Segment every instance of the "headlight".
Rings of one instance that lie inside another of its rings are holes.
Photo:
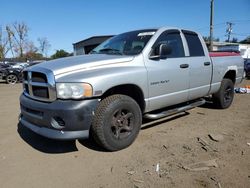
[[[63,99],[78,99],[88,97],[92,97],[92,86],[90,84],[84,83],[57,83],[56,86],[57,93],[57,97]]]

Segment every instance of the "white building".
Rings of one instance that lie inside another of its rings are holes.
[[[213,51],[240,51],[241,56],[245,59],[250,59],[250,44],[243,44],[235,43],[219,42],[213,42]]]

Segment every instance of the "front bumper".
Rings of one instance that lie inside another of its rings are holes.
[[[92,122],[92,118],[95,110],[99,102],[98,99],[84,100],[74,101],[76,100],[57,100],[50,103],[37,101],[29,98],[22,94],[20,97],[20,104],[21,108],[20,121],[22,125],[28,128],[34,132],[38,134],[49,138],[62,140],[79,139],[89,138],[89,130]],[[55,121],[56,123],[57,126],[55,126]]]

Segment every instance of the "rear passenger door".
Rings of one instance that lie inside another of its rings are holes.
[[[189,51],[188,61],[189,67],[189,89],[188,100],[190,100],[202,97],[208,94],[209,90],[210,90],[210,86],[212,75],[212,66],[211,61],[209,55],[204,53],[204,48],[206,48],[205,44],[203,44],[202,45],[200,36],[194,32],[190,31],[182,30],[183,34],[184,34]]]

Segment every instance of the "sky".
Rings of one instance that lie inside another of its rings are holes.
[[[63,49],[69,52],[73,52],[73,43],[83,40],[92,36],[101,35],[113,35],[132,30],[147,28],[157,28],[163,26],[172,26],[195,30],[205,36],[209,36],[210,10],[210,0],[117,0],[0,0],[0,26],[4,27],[6,24],[10,24],[14,22],[23,22],[27,24],[29,28],[28,38],[38,45],[37,38],[41,37],[45,37],[49,40],[51,47],[49,54],[53,54],[57,49]],[[250,0],[214,0],[214,37],[224,41],[227,27],[226,22],[231,22],[234,24],[232,37],[237,37],[240,41],[250,35]]]

